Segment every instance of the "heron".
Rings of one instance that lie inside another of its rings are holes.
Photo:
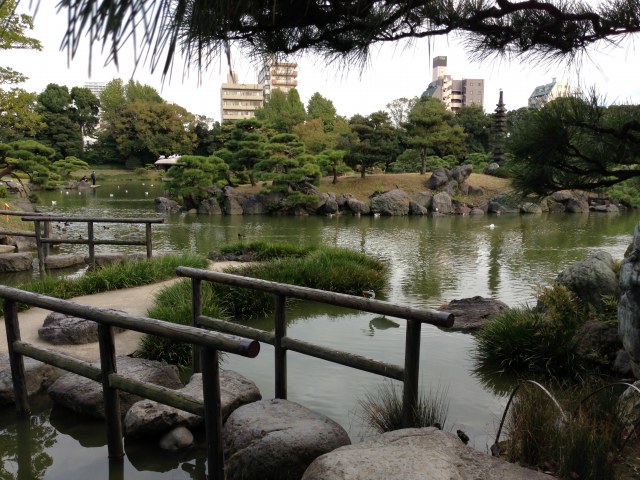
[[[114,196],[114,194],[112,193],[108,195],[110,196],[108,197],[113,198]]]
[[[57,201],[53,200],[52,199],[51,204],[52,206],[56,206],[57,205]]]
[[[146,191],[144,192],[145,196],[148,196],[150,194],[148,193],[150,192]]]
[[[491,229],[494,229],[495,227],[495,225],[494,224],[490,224],[488,227]]]

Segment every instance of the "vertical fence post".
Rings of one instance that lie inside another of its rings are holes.
[[[151,223],[147,222],[145,225],[146,229],[146,248],[147,258],[151,258],[152,256],[152,236]]]
[[[50,221],[46,220],[44,222],[44,229],[42,237],[48,239],[50,238]],[[50,252],[50,244],[45,242],[43,250],[45,259],[49,256]]]
[[[192,278],[192,327],[199,327],[197,319],[202,313],[202,282],[200,279]],[[201,347],[194,344],[192,347],[192,359],[193,373],[198,373],[202,371],[201,358]]]
[[[17,461],[18,465],[17,480],[30,480],[34,479],[32,464],[33,464],[32,451],[32,438],[31,419],[27,417],[19,419],[16,424],[17,442]],[[12,478],[10,477],[2,477],[5,478]]]
[[[98,324],[98,330],[101,370],[102,375],[101,380],[102,384],[107,432],[108,452],[109,458],[122,458],[124,455],[124,451],[122,439],[122,427],[120,406],[120,402],[117,389],[110,386],[109,379],[110,374],[117,372],[115,354],[114,335],[112,327],[108,325]]]
[[[208,478],[212,480],[225,480],[224,455],[222,433],[222,419],[220,390],[219,367],[219,355],[217,350],[209,348],[204,348],[202,352],[202,373],[205,427],[207,448]]]
[[[45,267],[45,257],[43,245],[41,235],[41,226],[39,220],[35,220],[34,223],[35,234],[37,254],[38,256],[39,270],[41,275],[46,274]]]
[[[28,395],[23,357],[22,355],[14,351],[14,342],[20,339],[20,333],[17,308],[17,301],[6,299],[4,301],[4,315],[8,348],[17,415],[21,417],[31,415],[28,400]]]
[[[275,397],[281,399],[287,399],[287,368],[286,349],[282,347],[282,338],[286,336],[286,317],[285,312],[286,296],[282,295],[276,295],[275,316],[275,340],[274,344],[275,356]]]
[[[91,271],[96,269],[95,257],[94,232],[94,223],[88,220],[87,225],[88,240],[89,254],[89,263]]]
[[[421,324],[418,320],[407,320],[405,348],[404,382],[403,389],[402,424],[405,429],[411,427],[411,420],[418,401],[419,365],[420,356]]]

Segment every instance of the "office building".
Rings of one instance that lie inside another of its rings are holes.
[[[539,109],[547,103],[556,98],[570,95],[571,94],[569,86],[567,82],[558,81],[554,77],[551,83],[544,85],[537,86],[528,99],[528,107],[531,108]]]
[[[265,61],[263,67],[260,71],[258,77],[258,83],[264,84],[264,98],[267,103],[272,91],[276,90],[280,90],[287,94],[291,88],[296,88],[298,84],[297,79],[298,74],[297,69],[297,63],[280,61],[270,58]]]
[[[221,122],[254,118],[256,110],[262,107],[264,103],[264,88],[262,84],[246,84],[238,83],[236,74],[232,72],[227,75],[227,83],[223,83],[221,87]]]
[[[453,79],[452,76],[447,74],[447,56],[436,56],[433,61],[432,80],[424,94],[434,97],[442,101],[448,110],[456,111],[463,107],[475,104],[483,107],[484,87],[484,79]]]

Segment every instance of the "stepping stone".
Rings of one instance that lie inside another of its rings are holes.
[[[59,269],[71,267],[79,265],[85,265],[84,255],[74,254],[76,255],[69,254],[61,255],[52,255],[48,256],[45,260],[45,267],[48,269]]]
[[[224,425],[224,436],[227,480],[243,479],[280,480],[298,480],[314,459],[339,447],[350,444],[349,436],[341,426],[327,417],[290,401],[279,399],[271,399],[252,403],[240,407],[231,414]]]
[[[29,253],[4,253],[0,255],[0,273],[14,272],[31,270],[33,267],[33,256]]]

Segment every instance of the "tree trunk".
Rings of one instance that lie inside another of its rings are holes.
[[[365,166],[364,162],[362,162],[361,167],[361,178],[365,179]]]
[[[425,152],[421,152],[420,154],[421,162],[421,166],[420,173],[421,175],[425,175],[426,173],[426,154]]]
[[[252,170],[249,174],[249,176],[250,182],[252,186],[255,186],[256,184],[253,171]]]
[[[336,166],[334,166],[332,167],[333,173],[333,182],[331,183],[336,184],[337,182],[337,170]]]

